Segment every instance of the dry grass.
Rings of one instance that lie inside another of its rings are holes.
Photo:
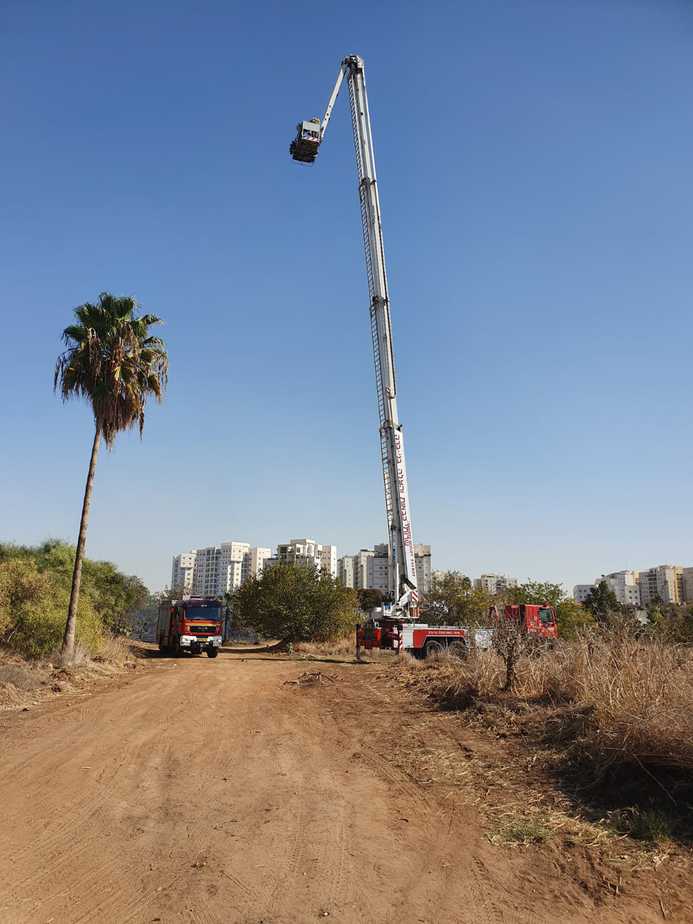
[[[495,704],[518,714],[526,707],[547,706],[543,720],[544,741],[561,743],[568,740],[603,769],[614,763],[632,762],[647,767],[663,766],[693,772],[693,653],[690,649],[634,638],[624,634],[611,637],[587,638],[559,644],[556,648],[522,658],[517,665],[516,683],[512,695],[503,695],[504,665],[493,651],[473,653],[463,662],[442,658],[433,664],[405,658],[403,668],[411,683],[424,687],[433,698],[447,706],[466,709]]]
[[[351,634],[342,638],[326,642],[303,642],[293,645],[296,653],[318,658],[327,657],[340,658],[346,660],[353,660],[355,656],[355,636]],[[392,657],[392,652],[376,649],[361,652],[362,656],[369,661],[383,658]]]
[[[51,658],[26,659],[5,647],[0,647],[0,710],[10,710],[32,707],[51,694],[74,691],[89,685],[97,679],[118,674],[134,666],[129,642],[124,638],[108,636],[102,641],[96,654],[92,656],[84,646],[76,644],[74,661],[67,667],[60,666],[60,654],[57,650]]]

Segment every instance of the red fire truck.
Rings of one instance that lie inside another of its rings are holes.
[[[365,623],[356,627],[356,640],[357,652],[362,648],[368,650],[376,648],[390,650],[399,653],[407,652],[417,657],[425,657],[446,651],[463,657],[467,652],[470,630],[459,626],[432,626],[412,620],[390,615],[388,608],[377,607]]]
[[[160,651],[176,656],[186,652],[198,654],[205,650],[210,659],[216,657],[222,644],[224,617],[224,605],[219,599],[212,597],[190,597],[162,603],[159,612],[157,636]]]
[[[504,607],[503,616],[506,621],[519,622],[523,632],[536,638],[548,640],[558,638],[558,628],[555,608],[546,603],[541,605],[529,604],[509,604]],[[497,605],[491,605],[488,615],[497,623],[501,617]]]

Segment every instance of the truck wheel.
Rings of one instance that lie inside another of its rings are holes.
[[[446,646],[441,641],[430,639],[425,643],[424,650],[424,657],[428,658],[434,656],[442,654],[446,650]]]
[[[462,640],[453,640],[448,646],[448,651],[451,656],[458,659],[463,659],[467,657],[468,651],[466,643]]]
[[[209,658],[216,658],[218,654],[218,650],[214,647],[211,647],[207,649],[207,654]]]

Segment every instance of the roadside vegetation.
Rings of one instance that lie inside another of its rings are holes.
[[[25,658],[38,659],[58,656],[64,632],[75,561],[75,547],[61,541],[49,540],[35,547],[0,544],[0,645]],[[79,651],[91,657],[116,650],[111,638],[125,635],[130,631],[133,612],[147,603],[150,595],[144,584],[136,577],[123,574],[112,563],[94,561],[84,558],[82,572],[82,591],[76,612],[75,629]]]
[[[234,628],[250,628],[265,638],[278,639],[285,648],[301,642],[327,643],[342,638],[351,632],[358,621],[357,598],[355,591],[343,586],[332,577],[321,573],[309,565],[277,564],[265,569],[261,576],[245,581],[232,597],[231,604]]]
[[[513,690],[506,689],[506,664],[495,650],[474,651],[462,662],[444,656],[433,661],[401,660],[403,681],[446,710],[459,710],[466,720],[516,744],[521,752],[543,761],[548,775],[581,806],[593,808],[596,818],[608,813],[619,832],[651,841],[672,837],[693,844],[693,651],[690,646],[666,641],[656,632],[638,635],[628,623],[619,622],[558,643],[552,648],[523,653],[516,662]]]

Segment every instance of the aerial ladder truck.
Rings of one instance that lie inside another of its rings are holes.
[[[296,136],[290,146],[290,154],[296,162],[313,164],[323,140],[340,90],[345,79],[347,83],[353,131],[366,268],[370,301],[370,323],[373,348],[380,433],[380,450],[383,472],[390,566],[390,590],[394,603],[391,609],[382,608],[363,626],[357,628],[357,647],[372,648],[376,647],[427,654],[453,646],[459,651],[466,648],[466,631],[461,627],[431,626],[417,622],[419,595],[417,587],[414,549],[402,426],[399,422],[389,294],[384,252],[381,213],[376,174],[374,150],[363,59],[354,54],[343,59],[322,120],[314,119],[298,123]]]

